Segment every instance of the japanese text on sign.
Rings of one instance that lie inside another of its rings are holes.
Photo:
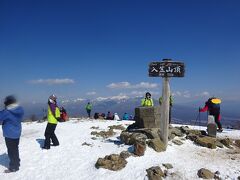
[[[184,77],[185,70],[184,63],[180,62],[151,62],[149,66],[149,76],[152,77]]]

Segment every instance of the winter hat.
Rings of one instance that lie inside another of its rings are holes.
[[[16,98],[12,95],[10,95],[6,97],[4,101],[5,106],[8,106],[17,102]]]
[[[149,96],[151,97],[151,95],[148,91],[146,94],[146,97]]]
[[[52,103],[56,103],[56,101],[57,97],[53,94],[49,97],[49,102]]]

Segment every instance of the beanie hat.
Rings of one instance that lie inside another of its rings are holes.
[[[13,104],[17,102],[16,98],[12,95],[8,96],[7,96],[4,101],[4,105],[7,106]]]

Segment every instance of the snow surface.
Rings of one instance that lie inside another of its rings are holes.
[[[51,148],[50,150],[43,150],[39,147],[44,143],[44,134],[46,123],[23,123],[23,127],[22,136],[20,142],[20,152],[21,164],[20,171],[8,174],[2,173],[8,166],[8,158],[4,138],[0,135],[0,180],[48,180],[52,179],[63,180],[77,180],[75,179],[85,180],[147,180],[146,173],[146,169],[155,166],[159,166],[163,169],[162,163],[171,163],[174,168],[169,171],[167,179],[190,179],[198,179],[197,173],[199,169],[206,168],[214,172],[219,171],[223,179],[236,179],[240,174],[240,152],[235,149],[219,148],[213,150],[195,145],[190,140],[185,140],[183,146],[178,146],[170,142],[166,152],[158,153],[148,147],[143,157],[129,157],[127,160],[128,162],[125,168],[116,172],[100,168],[96,170],[95,165],[98,158],[115,153],[119,153],[125,150],[132,151],[132,146],[120,144],[118,138],[121,131],[113,130],[118,133],[109,139],[98,138],[94,140],[90,138],[94,137],[90,133],[95,130],[90,128],[99,126],[99,130],[108,130],[108,126],[121,124],[126,127],[133,121],[116,121],[94,120],[80,120],[72,119],[70,122],[59,123],[56,130],[56,134],[60,142],[60,146]],[[234,130],[223,130],[225,131],[217,136],[227,137],[236,139],[240,137],[240,131]],[[91,144],[91,146],[82,146],[84,142]]]

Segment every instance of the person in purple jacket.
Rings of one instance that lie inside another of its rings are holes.
[[[19,149],[19,142],[21,134],[22,127],[21,126],[21,122],[23,118],[24,112],[22,107],[18,104],[16,99],[15,97],[11,95],[12,96],[7,96],[4,101],[5,106],[4,110],[0,111],[0,122],[2,125],[3,135],[5,138],[6,147],[7,147],[8,156],[10,160],[9,167],[5,172],[6,173],[14,172],[18,171],[20,166]]]

